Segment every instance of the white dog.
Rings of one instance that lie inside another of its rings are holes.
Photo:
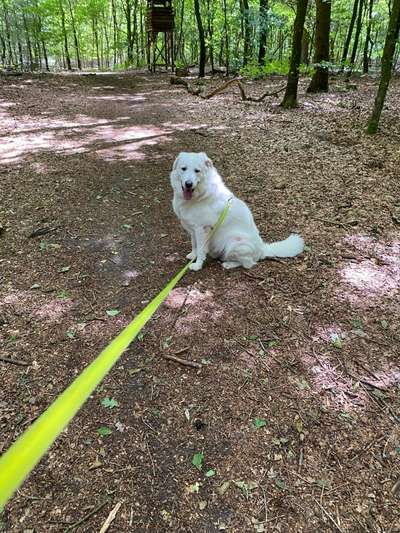
[[[197,259],[189,266],[193,270],[200,270],[208,254],[215,258],[221,258],[223,267],[228,269],[240,266],[251,268],[258,261],[267,257],[293,257],[302,252],[304,248],[304,240],[298,235],[292,234],[285,240],[268,244],[263,241],[260,236],[252,215],[246,204],[235,196],[228,190],[213,164],[205,153],[189,153],[181,152],[175,160],[170,177],[172,187],[174,191],[173,208],[183,227],[191,235],[192,250],[187,259]],[[210,235],[212,229],[230,198],[232,199],[230,208],[223,223]]]

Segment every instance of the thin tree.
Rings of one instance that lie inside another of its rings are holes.
[[[366,35],[363,52],[363,72],[364,74],[368,73],[369,69],[370,51],[370,45],[372,41],[371,39],[372,17],[373,8],[374,0],[369,0],[368,19]]]
[[[297,6],[296,15],[294,23],[293,33],[292,50],[286,90],[281,106],[285,108],[292,108],[297,107],[297,94],[301,53],[301,46],[305,20],[308,3],[308,0],[297,0]]]
[[[364,0],[360,0],[356,26],[356,30],[354,40],[352,52],[350,60],[350,63],[351,69],[353,68],[356,60],[357,53],[360,35],[362,27],[362,20],[364,8]]]
[[[348,31],[343,50],[341,62],[342,66],[342,70],[344,67],[344,65],[347,59],[347,57],[350,45],[354,27],[357,15],[358,10],[358,6],[359,0],[354,0],[352,15]]]
[[[64,46],[65,59],[67,68],[69,71],[72,70],[71,62],[69,53],[68,44],[67,34],[65,20],[65,14],[62,2],[62,0],[59,0],[59,4],[61,19],[61,24],[63,36]]]
[[[269,7],[268,2],[270,0],[260,0],[259,7],[259,42],[258,63],[260,66],[264,66],[266,51],[267,38],[268,22],[268,11]]]
[[[195,15],[197,23],[199,38],[200,53],[199,54],[199,77],[204,77],[205,75],[206,48],[204,30],[201,17],[200,9],[199,0],[194,0],[194,5]]]
[[[80,56],[79,45],[76,28],[75,20],[72,7],[71,0],[68,0],[68,3],[71,20],[72,32],[73,32],[74,44],[76,55],[77,65],[79,70],[81,70],[82,69]]]
[[[392,73],[393,58],[400,27],[400,0],[393,0],[389,23],[382,58],[381,75],[380,82],[375,101],[373,111],[368,124],[367,131],[368,134],[373,134],[377,131],[381,114]]]
[[[314,58],[315,70],[309,86],[306,92],[313,93],[324,91],[328,91],[329,85],[329,67],[322,62],[328,62],[330,55],[330,35],[331,13],[331,0],[316,0],[316,26],[315,49]]]
[[[252,56],[251,47],[251,31],[250,16],[250,12],[248,0],[241,0],[242,21],[244,28],[244,39],[243,62],[243,66],[247,65],[251,60],[251,54]]]
[[[223,0],[224,22],[225,47],[225,55],[226,73],[227,77],[229,74],[230,63],[229,42],[228,28],[227,13],[227,0]]]

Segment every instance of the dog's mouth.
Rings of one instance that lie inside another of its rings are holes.
[[[185,200],[191,200],[193,195],[194,190],[193,187],[187,188],[189,187],[183,186],[182,187],[183,195]]]

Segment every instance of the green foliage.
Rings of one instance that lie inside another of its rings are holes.
[[[255,63],[248,64],[240,69],[240,74],[245,77],[251,79],[255,80],[259,79],[263,79],[271,75],[278,75],[287,76],[289,69],[289,59],[283,60],[275,60],[269,61],[265,66],[260,66]],[[306,76],[311,76],[313,72],[313,66],[309,65],[302,64],[300,67],[300,74]]]
[[[46,68],[45,54],[50,69],[66,69],[66,40],[72,69],[78,68],[78,55],[84,70],[108,69],[116,71],[140,67],[146,65],[146,29],[145,25],[147,0],[2,0],[0,11],[0,32],[5,42],[0,48],[0,66],[37,70]],[[260,12],[260,0],[248,0],[249,10],[243,10],[243,3],[236,0],[225,0],[221,3],[204,0],[200,2],[207,49],[208,65],[221,68],[228,63],[230,73],[238,72],[251,79],[260,79],[270,75],[287,75],[291,50],[291,38],[295,13],[295,2],[280,1],[270,2],[266,12]],[[196,22],[193,13],[193,0],[174,0],[175,20],[175,64],[180,67],[197,63],[199,50]],[[334,72],[339,69],[342,51],[352,12],[352,2],[345,0],[335,0],[332,4],[332,33],[331,62],[325,66]],[[387,0],[375,0],[373,7],[371,33],[373,38],[372,59],[379,59],[383,50],[389,15]],[[261,67],[257,65],[260,32],[266,30],[266,64]],[[306,20],[306,31],[311,41],[315,24],[315,9],[312,2]],[[244,38],[246,30],[249,38],[249,63],[244,67]],[[359,52],[361,52],[365,40],[367,23],[364,19],[360,37]],[[313,71],[313,66],[301,65],[300,74],[310,76]],[[159,48],[164,37],[159,34]],[[315,50],[311,42],[309,50]],[[363,53],[359,53],[359,63]]]
[[[193,456],[192,461],[192,465],[195,466],[200,472],[202,469],[204,457],[203,453],[197,453]]]

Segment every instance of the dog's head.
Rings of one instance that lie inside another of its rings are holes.
[[[190,200],[199,196],[204,192],[206,186],[209,173],[213,167],[213,163],[204,152],[194,153],[181,152],[177,157],[173,165],[171,176],[171,184],[176,193],[181,196],[186,200]]]

